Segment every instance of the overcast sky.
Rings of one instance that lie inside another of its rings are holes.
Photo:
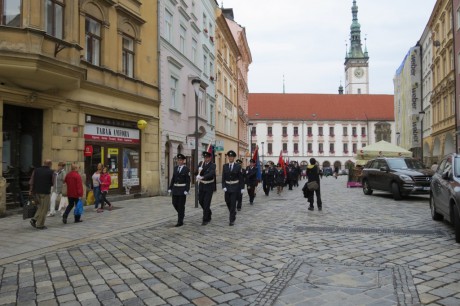
[[[284,76],[286,93],[336,93],[341,80],[344,85],[344,62],[346,49],[345,44],[349,44],[350,26],[352,22],[352,0],[223,0],[224,8],[234,8],[235,21],[245,27],[253,61],[249,69],[249,91],[255,93],[282,93]],[[367,47],[369,54],[370,94],[393,94],[393,76],[409,49],[417,43],[423,32],[433,9],[436,0],[357,0],[358,10],[358,19],[361,26],[361,36],[364,49],[364,38],[367,37]],[[221,7],[222,0],[217,0]]]

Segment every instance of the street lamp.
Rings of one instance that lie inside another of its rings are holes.
[[[425,110],[424,112],[423,110],[419,112],[419,119],[421,123],[420,142],[420,155],[422,164],[424,164],[423,155],[423,130],[424,128],[423,123],[423,119],[425,114]]]
[[[193,86],[195,94],[195,125],[195,150],[194,155],[195,165],[194,165],[196,170],[198,170],[198,117],[198,99],[199,97],[201,80],[198,78],[196,78],[191,81],[191,83]],[[198,206],[198,184],[196,180],[195,181],[195,208],[199,207]]]
[[[250,130],[250,158],[252,158],[252,138],[253,134],[252,136],[253,132],[252,129],[253,123],[248,123],[249,128],[250,126],[249,132]]]

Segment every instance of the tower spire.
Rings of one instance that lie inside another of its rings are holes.
[[[358,7],[356,1],[357,0],[353,0],[352,13],[352,23],[350,29],[350,49],[348,55],[348,57],[353,58],[365,58],[367,57],[364,53],[362,49],[361,38],[361,27],[358,21]]]

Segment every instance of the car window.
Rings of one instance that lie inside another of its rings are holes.
[[[418,160],[414,159],[394,158],[396,159],[389,159],[388,162],[390,168],[395,169],[423,169],[424,167],[422,163]]]
[[[447,159],[445,165],[443,172],[444,173],[450,173],[452,169],[452,164],[450,159]]]
[[[372,168],[375,169],[380,169],[380,160],[375,160],[372,165]]]
[[[460,177],[460,157],[455,157],[455,163],[454,174],[456,177]]]
[[[440,164],[436,172],[437,172],[437,173],[442,175],[447,160],[445,158]]]

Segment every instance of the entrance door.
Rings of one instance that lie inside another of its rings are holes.
[[[29,186],[29,180],[34,167],[42,165],[42,150],[43,110],[21,107],[5,104],[3,111],[3,144],[2,165],[3,175],[7,181],[7,204],[17,204],[22,205],[27,197]]]

